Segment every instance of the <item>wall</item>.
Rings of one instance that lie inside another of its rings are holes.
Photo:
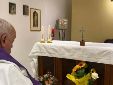
[[[103,41],[108,38],[113,38],[113,1],[109,0],[72,0],[72,21],[71,40],[76,40],[80,41],[81,39],[81,37],[80,30],[82,26],[86,31],[84,33],[84,39],[87,41],[104,42]]]
[[[34,32],[30,31],[30,16],[27,16],[23,15],[23,8],[22,10],[23,4],[24,4],[28,5],[30,8],[34,8],[41,9],[41,22],[43,26],[44,24],[45,28],[45,30],[48,26],[49,25],[54,26],[55,22],[55,20],[61,17],[67,17],[67,18],[69,17],[69,13],[67,9],[68,9],[69,5],[68,7],[69,0],[68,1],[66,0],[1,0],[0,3],[0,18],[2,18],[6,20],[12,24],[15,28],[17,32],[17,36],[12,49],[12,55],[21,63],[32,73],[30,69],[31,69],[30,66],[30,60],[28,56],[29,53],[32,48],[33,44],[38,41],[40,41],[40,31],[36,31]],[[13,2],[16,3],[16,15],[13,15],[9,14],[9,2]]]

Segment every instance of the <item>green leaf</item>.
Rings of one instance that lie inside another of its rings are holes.
[[[79,78],[83,77],[85,74],[85,69],[81,69],[77,71],[75,75],[76,76]]]
[[[88,85],[93,85],[94,81],[90,79]]]

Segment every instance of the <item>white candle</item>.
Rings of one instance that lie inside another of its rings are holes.
[[[44,27],[42,25],[41,32],[41,38],[43,38],[44,32]]]
[[[49,24],[48,29],[48,42],[51,42],[52,38],[51,40],[51,26]]]
[[[49,24],[48,29],[48,35],[50,35],[50,28],[51,26]]]
[[[42,26],[41,29],[41,42],[45,42],[44,33],[44,26]]]
[[[48,27],[48,40],[50,37],[50,24]]]

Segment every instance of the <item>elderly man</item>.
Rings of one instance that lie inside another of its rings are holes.
[[[0,85],[40,85],[40,83],[33,78],[29,73],[26,68],[22,65],[10,55],[11,51],[11,49],[13,46],[14,39],[16,38],[16,32],[14,28],[11,24],[6,21],[2,19],[0,19]]]

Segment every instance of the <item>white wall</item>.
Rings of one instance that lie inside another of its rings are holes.
[[[54,26],[55,22],[55,20],[61,17],[67,17],[68,19],[69,15],[68,14],[68,10],[67,10],[69,6],[68,5],[67,3],[71,0],[0,0],[0,18],[2,18],[8,21],[15,27],[17,34],[17,36],[12,49],[12,55],[26,67],[31,72],[29,65],[30,67],[30,58],[29,60],[28,55],[32,47],[35,42],[40,41],[40,31],[36,31],[34,32],[30,31],[30,16],[27,16],[23,15],[23,4],[25,4],[29,6],[30,8],[34,8],[41,9],[41,19],[42,25],[45,25],[43,26],[48,27],[49,23],[52,26]],[[13,2],[16,3],[16,15],[13,15],[9,14],[9,2]]]

